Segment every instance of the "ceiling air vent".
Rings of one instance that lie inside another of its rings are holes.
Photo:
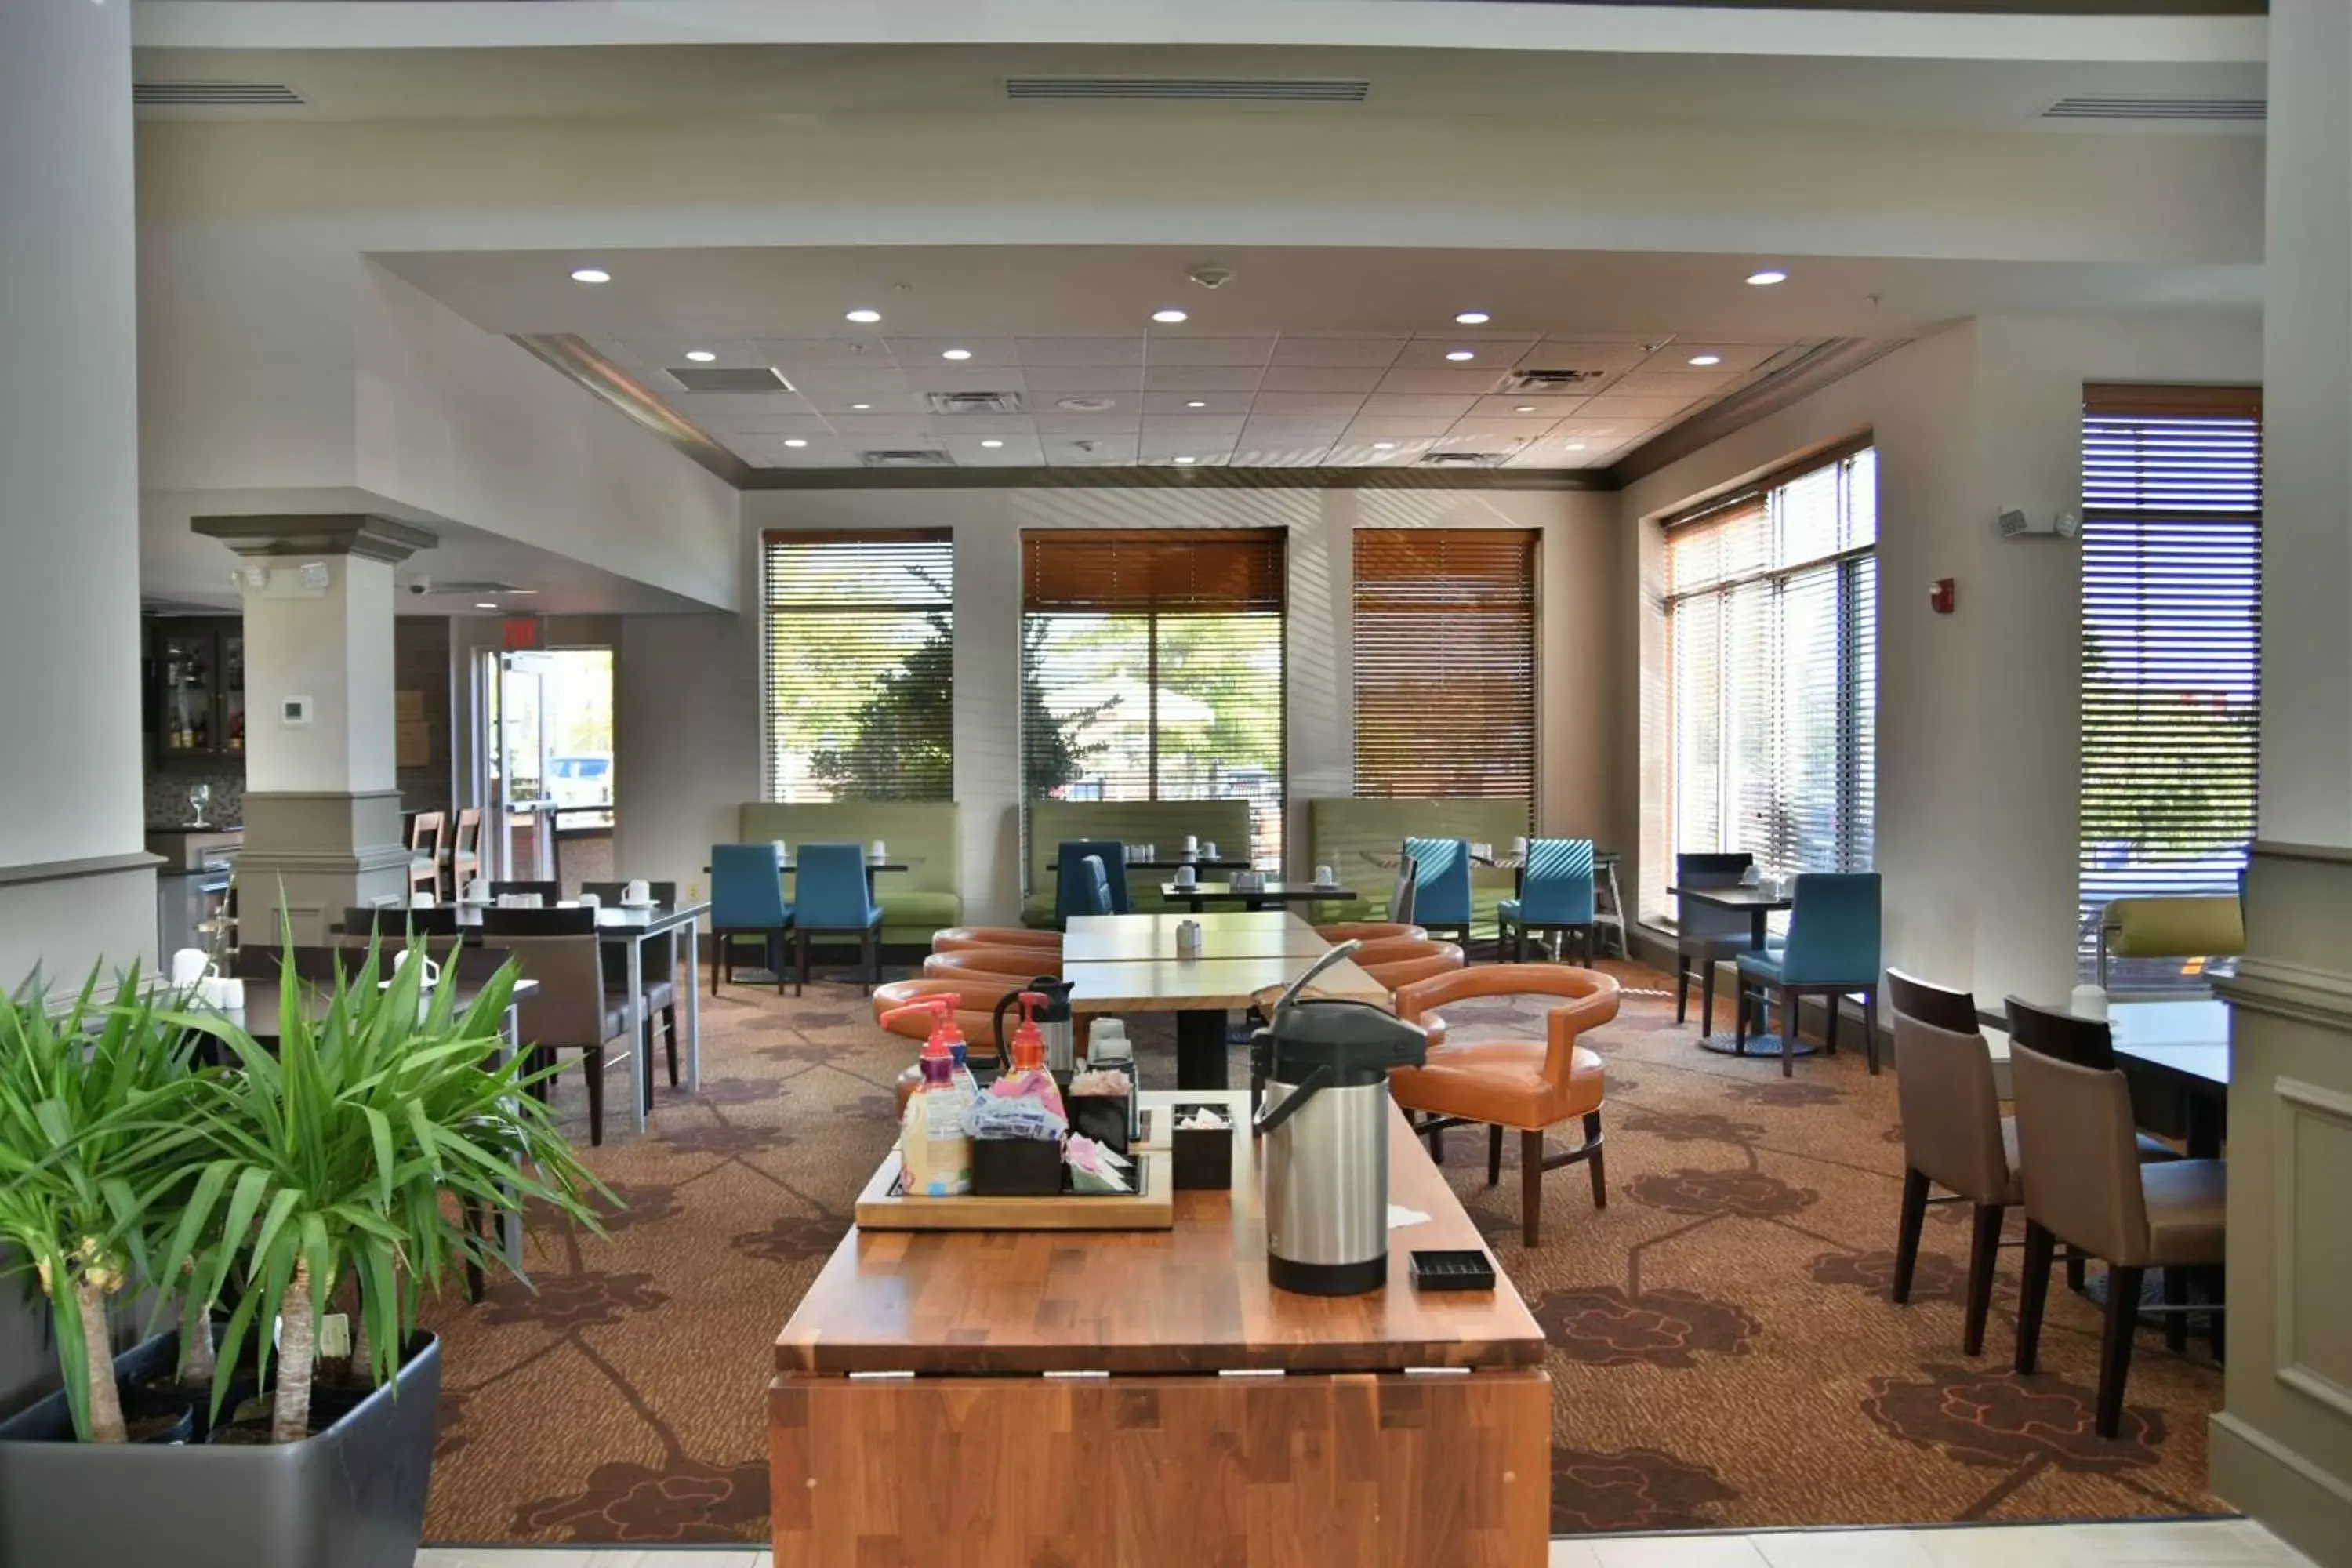
[[[1511,392],[1545,393],[1574,392],[1605,377],[1608,373],[1600,370],[1557,369],[1530,369],[1513,373],[1504,383],[1503,390]]]
[[[2042,112],[2043,119],[2159,121],[2261,122],[2267,118],[2266,100],[2255,98],[2180,98],[2152,96],[2086,95],[2060,99]]]
[[[1360,103],[1367,100],[1370,84],[1365,79],[1350,79],[1108,77],[1077,76],[1061,77],[1026,76],[1008,78],[1005,84],[1007,99],[1017,101],[1154,101],[1273,103]]]
[[[956,391],[929,393],[925,401],[932,412],[943,415],[1017,415],[1026,411],[1023,393],[1008,391]]]
[[[742,368],[685,366],[669,368],[667,373],[681,388],[693,393],[774,393],[793,391],[788,381],[772,367]]]
[[[953,461],[946,451],[936,449],[879,449],[860,451],[857,456],[862,466],[870,468],[930,468],[953,467]]]
[[[279,107],[302,105],[306,100],[288,85],[268,83],[200,81],[136,82],[133,86],[134,107]]]
[[[1415,467],[1451,468],[1494,468],[1501,465],[1509,454],[1454,451],[1437,451],[1424,454],[1418,458]]]

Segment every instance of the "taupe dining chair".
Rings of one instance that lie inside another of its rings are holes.
[[[2226,1253],[2227,1163],[2217,1160],[2141,1161],[2128,1085],[2121,1071],[2078,1066],[2012,1042],[2011,1063],[2027,1225],[2015,1366],[2021,1375],[2035,1372],[2054,1247],[2062,1240],[2109,1264],[2095,1420],[2100,1436],[2117,1437],[2144,1275],[2150,1267],[2166,1269],[2167,1340],[2177,1348],[2185,1344],[2187,1304],[2180,1270],[2221,1270]],[[2217,1358],[2221,1351],[2221,1303],[2207,1305]]]
[[[1893,1002],[1897,1086],[1906,1168],[1891,1299],[1899,1306],[1909,1303],[1927,1208],[1933,1202],[1965,1201],[1971,1205],[1973,1218],[1964,1333],[1964,1353],[1977,1355],[1982,1348],[2005,1210],[2022,1202],[2013,1122],[2001,1115],[1989,1043],[1978,1027],[1972,997],[1890,969],[1885,976]],[[1948,1200],[1930,1197],[1933,1185],[1958,1195]]]
[[[644,939],[641,942],[641,979],[646,1016],[644,1045],[647,1060],[651,1057],[654,1014],[658,1011],[663,1025],[669,1085],[674,1088],[679,1083],[677,1009],[677,959],[675,936],[667,934]],[[619,946],[606,943],[604,959],[606,985],[625,991],[627,954]],[[595,896],[603,905],[617,907],[625,892],[625,882],[585,882],[582,894]],[[672,906],[677,901],[676,881],[648,882],[648,894],[658,905]]]
[[[604,984],[593,910],[502,910],[491,909],[483,913],[483,946],[513,955],[522,975],[537,983],[537,989],[520,1002],[520,1029],[534,1069],[551,1065],[562,1049],[579,1049],[587,1089],[592,1146],[603,1142],[604,1044],[615,1038],[634,1038],[625,995],[614,995]],[[546,1099],[551,1080],[542,1079],[536,1090]],[[579,929],[562,932],[567,923]]]

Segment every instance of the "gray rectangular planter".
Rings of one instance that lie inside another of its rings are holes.
[[[197,1568],[413,1568],[428,1494],[440,1380],[438,1340],[422,1334],[393,1387],[380,1388],[324,1432],[288,1445],[94,1445],[74,1442],[61,1392],[0,1424],[0,1568],[50,1568],[77,1563],[165,1563]],[[116,1361],[119,1377],[174,1364],[176,1334],[139,1345]],[[66,1441],[37,1440],[63,1430]]]

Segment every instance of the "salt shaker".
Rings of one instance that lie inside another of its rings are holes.
[[[1202,944],[1202,928],[1198,921],[1188,919],[1179,922],[1175,933],[1177,956],[1181,957],[1196,957],[1201,954]]]

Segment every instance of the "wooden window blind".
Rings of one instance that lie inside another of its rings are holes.
[[[1875,572],[1874,453],[1866,447],[1806,468],[1669,522],[1665,535],[1666,759],[1670,816],[1663,852],[1644,857],[1644,905],[1664,913],[1673,854],[1747,849],[1767,875],[1870,868],[1874,838]]]
[[[1284,536],[1280,531],[1033,531],[1023,540],[1022,760],[1024,797],[1129,801],[1242,799],[1251,804],[1253,863],[1276,871],[1282,867],[1286,758]]]
[[[1368,798],[1479,797],[1534,800],[1536,535],[1528,530],[1358,530],[1354,535],[1353,648],[1355,794]]]
[[[948,531],[907,530],[859,533],[769,531],[762,539],[763,679],[767,797],[778,802],[953,799],[953,658],[952,544]]]
[[[2085,976],[2095,972],[2096,928],[2105,903],[2116,897],[2236,893],[2255,827],[2259,744],[2262,408],[2259,388],[2093,385],[2085,388],[2083,429],[2080,960]],[[2116,960],[2109,984],[2124,990],[2157,990],[2199,983],[2177,960]]]

